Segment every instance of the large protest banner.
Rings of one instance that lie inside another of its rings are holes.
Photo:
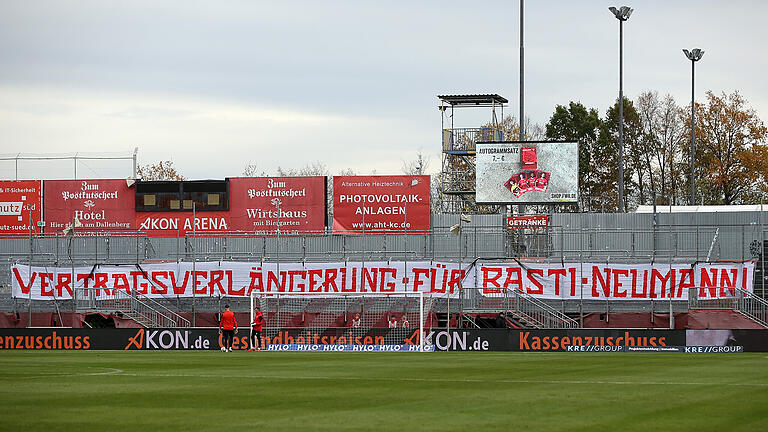
[[[422,261],[297,263],[259,263],[217,261],[193,263],[188,262],[117,266],[103,265],[88,267],[43,267],[23,265],[11,266],[13,297],[49,300],[71,298],[73,288],[92,290],[95,299],[112,297],[116,292],[137,293],[153,297],[229,296],[241,297],[253,294],[302,293],[317,295],[329,295],[371,293],[411,293],[422,292],[428,295],[458,297],[461,290],[471,290],[488,297],[510,296],[521,293],[544,299],[592,299],[625,300],[688,299],[688,289],[695,288],[699,299],[735,297],[738,288],[752,291],[754,262],[719,264],[698,263],[690,265],[559,263],[524,266],[505,263],[458,267],[457,263]]]

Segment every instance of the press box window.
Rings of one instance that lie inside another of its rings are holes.
[[[136,181],[135,186],[135,211],[193,211],[229,211],[229,202],[228,198],[229,188],[229,180],[173,181]]]

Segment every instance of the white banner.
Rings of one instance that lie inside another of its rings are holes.
[[[485,296],[503,296],[506,290],[518,290],[535,297],[547,299],[624,300],[645,300],[670,299],[688,300],[688,287],[699,287],[698,298],[705,299],[734,297],[736,288],[753,291],[754,262],[749,261],[743,263],[683,265],[679,264],[607,264],[585,263],[547,264],[480,264],[475,281]]]
[[[15,265],[11,268],[13,297],[40,300],[64,300],[72,298],[73,285],[79,290],[78,295],[96,299],[113,298],[116,293],[136,293],[156,298],[201,296],[246,297],[252,294],[302,293],[331,295],[370,293],[423,293],[427,295],[458,297],[460,284],[465,291],[476,290],[487,297],[505,296],[517,291],[543,299],[634,300],[669,299],[688,299],[688,287],[699,287],[699,298],[723,298],[735,295],[735,287],[752,291],[754,262],[715,264],[678,265],[569,263],[565,264],[541,264],[489,263],[467,266],[460,272],[457,263],[421,261],[301,263],[252,263],[216,262],[146,264],[140,266],[50,267]]]

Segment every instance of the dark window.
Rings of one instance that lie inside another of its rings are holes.
[[[228,180],[204,180],[200,181],[138,181],[135,186],[135,211],[193,211],[193,206],[196,211],[228,211],[229,202],[228,198],[229,184]]]

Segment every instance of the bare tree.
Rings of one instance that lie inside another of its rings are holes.
[[[422,175],[426,172],[429,167],[430,163],[430,158],[424,155],[422,149],[418,149],[416,156],[416,159],[408,161],[403,160],[402,172],[407,175]]]
[[[140,165],[137,169],[137,174],[139,178],[146,181],[167,180],[175,180],[180,181],[185,179],[173,166],[173,161],[167,160],[152,164]]]
[[[297,169],[284,169],[278,166],[277,171],[277,175],[282,177],[295,176],[329,176],[330,172],[326,165],[319,161],[315,161],[314,163],[308,164],[301,168]]]
[[[639,95],[636,102],[636,109],[639,117],[642,133],[641,139],[637,143],[636,153],[640,163],[636,173],[638,182],[648,182],[651,191],[656,191],[664,204],[677,202],[679,198],[678,193],[678,186],[681,182],[679,169],[682,162],[682,157],[679,144],[685,135],[685,126],[678,115],[680,108],[671,95],[667,95],[661,100],[656,91],[646,91]],[[646,197],[641,197],[641,202]]]
[[[256,163],[248,163],[244,168],[242,174],[245,177],[262,177],[268,175],[262,170],[260,173],[259,171]]]

